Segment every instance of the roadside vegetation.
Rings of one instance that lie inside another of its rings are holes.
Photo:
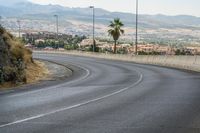
[[[22,40],[26,45],[27,43],[26,48],[27,47],[38,50],[62,50],[60,51],[67,50],[76,50],[80,51],[93,52],[93,40],[87,36],[85,35],[80,35],[58,34],[58,35],[52,32],[49,32],[45,31],[47,32],[29,33],[25,33],[22,38]],[[121,37],[124,33],[126,29],[127,34],[130,32],[124,25],[120,18],[116,18],[108,24],[109,30],[107,31],[109,35],[110,36],[100,36],[102,37],[95,36],[95,44],[94,51],[97,52],[102,53],[127,54],[131,54],[135,53],[135,46],[133,40],[127,39],[123,37],[127,35]],[[138,43],[138,55],[199,55],[200,53],[200,48],[197,46],[188,45],[188,46],[178,44],[176,41],[172,40],[164,41],[160,38],[161,39],[157,38],[156,39],[152,41],[153,37],[149,36],[149,37],[142,38],[141,37],[139,42]],[[148,40],[143,40],[150,37],[152,39]]]
[[[36,71],[36,70],[34,71],[30,74],[31,70],[36,69],[38,73],[39,72],[44,69],[43,66],[34,61],[32,57],[32,51],[28,49],[25,48],[23,43],[18,39],[8,32],[0,25],[0,87],[11,86],[18,84],[23,84],[28,82],[30,77],[29,75],[35,76],[33,75]]]
[[[36,48],[42,49],[46,48],[46,49],[50,48],[54,49],[63,48],[67,50],[73,50],[78,49],[78,45],[76,45],[82,41],[82,40],[86,39],[86,36],[82,36],[74,35],[75,36],[64,34],[60,34],[58,35],[58,39],[56,38],[56,34],[47,32],[46,33],[38,32],[40,33],[29,34],[25,34],[22,41],[26,44],[28,44],[28,43],[33,45],[33,47],[38,47]]]

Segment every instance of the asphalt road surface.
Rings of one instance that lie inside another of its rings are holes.
[[[0,133],[200,133],[200,74],[198,73],[173,69],[149,65],[136,64],[132,63],[74,56],[43,54],[37,54],[35,57],[52,61],[71,67],[74,72],[70,78],[62,80],[41,83],[40,85],[31,85],[24,89],[0,94]]]

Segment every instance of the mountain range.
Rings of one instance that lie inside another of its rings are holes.
[[[58,5],[41,5],[29,2],[30,1],[22,0],[17,0],[7,1],[5,4],[5,0],[0,0],[0,15],[4,18],[17,18],[36,19],[53,21],[54,20],[53,15],[55,14],[59,15],[59,19],[62,20],[73,20],[85,22],[91,22],[92,12],[92,10],[88,8],[71,8]],[[160,14],[154,15],[139,14],[139,24],[140,28],[168,28],[166,29],[173,28],[191,28],[189,29],[196,28],[200,28],[200,17],[191,16],[187,15],[169,16]],[[120,18],[124,23],[127,27],[134,27],[135,25],[135,14],[127,13],[115,12],[111,12],[100,8],[96,8],[95,11],[95,15],[96,23],[102,24],[106,24],[114,18]]]

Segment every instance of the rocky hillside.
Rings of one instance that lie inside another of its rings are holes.
[[[32,52],[24,47],[22,43],[14,37],[8,32],[0,25],[0,84],[4,83],[5,82],[10,82],[15,83],[26,82],[26,74],[25,70],[26,66],[30,63],[33,63],[32,56]]]
[[[4,18],[15,18],[20,19],[41,20],[46,20],[49,22],[55,22],[55,17],[54,19],[53,14],[58,14],[59,16],[59,22],[63,22],[68,24],[66,25],[73,24],[72,21],[77,20],[75,21],[90,23],[91,21],[92,10],[91,10],[87,8],[74,8],[66,7],[58,5],[43,5],[32,3],[27,0],[14,0],[10,1],[0,0],[0,15]],[[139,24],[140,28],[171,28],[169,29],[178,28],[200,28],[200,17],[185,15],[169,16],[160,14],[156,15],[150,15],[140,14],[139,17]],[[124,22],[125,26],[131,27],[134,26],[135,28],[135,14],[118,12],[112,12],[99,8],[95,8],[95,15],[96,23],[99,24],[108,25],[109,21],[110,21],[114,18],[119,18]]]

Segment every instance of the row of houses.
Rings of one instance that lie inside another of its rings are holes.
[[[109,50],[114,50],[114,48],[113,44],[106,42],[101,42],[97,40],[95,40],[95,42],[96,46],[102,50],[106,49]],[[86,48],[90,47],[93,43],[93,40],[91,39],[85,39],[79,44],[78,44],[80,48]],[[121,45],[117,45],[117,49],[121,49],[126,48],[126,49],[131,47],[131,45],[129,44],[119,44]]]
[[[156,44],[138,44],[138,52],[144,52],[146,53],[157,52],[164,55],[175,55],[177,50],[180,49],[182,51],[184,51],[189,54],[194,55],[200,54],[200,47],[194,47],[192,46],[188,47],[188,46],[181,48],[175,48],[171,46],[160,45]],[[97,40],[96,41],[96,46],[98,46],[101,50],[106,49],[108,49],[113,50],[114,48],[113,44],[105,42],[101,42]],[[118,46],[117,44],[117,49],[125,49],[129,54],[134,53],[135,53],[135,46],[131,46],[130,44],[119,44]],[[79,47],[84,48],[89,47],[93,44],[93,40],[91,39],[84,39],[79,45]]]
[[[139,44],[138,47],[138,51],[142,52],[141,51],[148,53],[153,52],[157,52],[163,55],[175,55],[179,49],[180,52],[184,52],[185,54],[192,55],[200,55],[200,47],[196,46],[187,46],[180,48],[175,47],[171,46],[166,46],[155,44]],[[133,52],[134,54],[135,50],[135,46],[131,48],[131,52]]]
[[[175,54],[175,51],[169,46],[164,46],[156,44],[157,45],[153,44],[140,44],[136,47],[138,47],[138,52],[144,52],[146,53],[157,52],[164,55],[168,54],[166,55],[171,55]],[[129,47],[129,52],[135,53],[135,46],[134,46],[130,48]]]
[[[138,44],[138,52],[149,53],[157,52],[158,53],[164,55],[175,55],[178,49],[181,52],[185,51],[184,52],[185,54],[194,55],[200,55],[200,47],[196,46],[186,46],[181,48],[177,48],[175,47],[162,45],[154,44]],[[112,43],[97,41],[99,40],[95,40],[96,47],[97,46],[100,50],[101,51],[112,51],[114,50],[114,46]],[[133,46],[129,44],[118,44],[117,47],[117,51],[122,50],[126,51],[125,53],[131,54],[135,53],[135,45]],[[91,45],[93,45],[93,40],[91,39],[85,39],[81,41],[82,42],[77,45],[79,45],[79,49],[83,49],[82,50],[91,48]],[[27,44],[26,47],[31,48],[33,48],[33,45],[29,44]],[[36,42],[37,43],[41,41],[43,42],[45,40],[41,39],[37,39]],[[52,49],[54,48],[49,47],[45,48],[48,50]],[[63,47],[62,50],[64,50]]]

